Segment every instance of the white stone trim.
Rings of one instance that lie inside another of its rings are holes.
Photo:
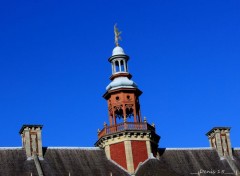
[[[150,141],[146,141],[146,146],[148,157],[149,159],[151,157],[151,153],[152,154]]]
[[[69,150],[75,149],[84,150],[102,150],[98,147],[47,147],[47,149],[59,149],[66,150],[64,149]]]
[[[108,146],[107,144],[104,148],[106,156],[108,159],[111,159],[110,148],[109,144]]]
[[[161,148],[159,149],[173,150],[214,150],[214,148],[210,147],[201,147],[199,148]]]
[[[0,147],[0,150],[22,150],[24,148],[22,147]]]
[[[132,150],[131,141],[124,141],[125,153],[126,159],[127,169],[130,173],[134,173],[134,166],[133,159]]]

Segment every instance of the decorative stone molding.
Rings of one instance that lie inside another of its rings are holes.
[[[125,130],[105,135],[98,140],[95,144],[95,146],[97,146],[105,150],[105,151],[107,158],[112,160],[116,162],[126,169],[127,169],[130,174],[133,174],[139,163],[144,161],[150,157],[151,157],[152,152],[156,150],[155,147],[157,148],[160,137],[154,131],[148,130]],[[118,153],[121,152],[121,155]]]

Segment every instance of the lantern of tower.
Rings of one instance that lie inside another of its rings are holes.
[[[107,100],[108,104],[109,118],[110,125],[116,125],[121,122],[142,122],[140,110],[139,97],[142,93],[137,87],[137,86],[131,79],[131,75],[128,71],[128,63],[129,57],[125,54],[123,50],[120,46],[116,46],[113,51],[113,55],[109,58],[112,68],[112,75],[110,78],[111,82],[106,88],[106,93],[102,96]]]
[[[119,45],[117,40],[116,42],[116,30],[115,33],[115,40],[116,46],[113,50],[112,55],[108,60],[111,64],[112,74],[110,78],[111,82],[106,88],[106,92],[103,96],[107,102],[108,106],[109,125],[104,123],[104,129],[98,131],[98,140],[95,145],[105,150],[106,156],[127,170],[131,174],[138,168],[139,163],[143,162],[150,157],[154,155],[155,157],[157,154],[158,144],[160,137],[155,132],[155,126],[147,123],[146,119],[142,120],[142,117],[140,111],[140,105],[139,96],[143,93],[138,88],[135,82],[131,80],[132,76],[128,71],[128,65],[129,57],[125,54],[123,49]]]

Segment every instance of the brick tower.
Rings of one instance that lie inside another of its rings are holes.
[[[120,165],[131,173],[134,173],[139,163],[144,161],[153,155],[156,156],[157,152],[158,144],[160,137],[155,133],[155,129],[154,125],[149,125],[145,118],[143,121],[140,111],[140,107],[139,96],[143,93],[138,88],[136,84],[131,80],[131,75],[128,71],[128,64],[129,56],[126,55],[123,50],[118,43],[119,33],[115,25],[114,29],[115,35],[115,40],[116,46],[113,50],[112,55],[108,60],[111,64],[112,68],[112,74],[110,78],[111,82],[106,88],[106,92],[103,96],[107,101],[108,107],[109,121],[109,125],[104,123],[104,129],[98,131],[98,141],[94,144],[104,149],[107,157]]]

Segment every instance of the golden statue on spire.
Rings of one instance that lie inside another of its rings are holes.
[[[119,40],[121,40],[121,36],[120,35],[122,32],[118,30],[117,25],[116,23],[114,26],[115,42],[116,46],[119,46]]]

